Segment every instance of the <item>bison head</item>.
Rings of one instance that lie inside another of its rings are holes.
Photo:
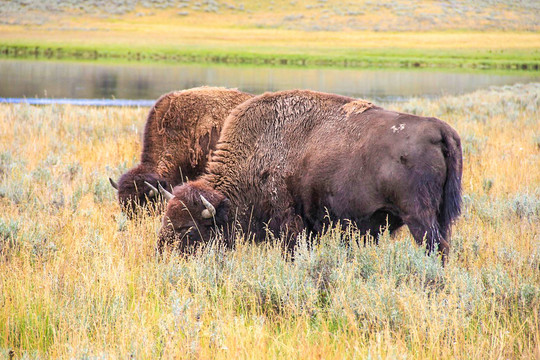
[[[183,185],[175,187],[173,194],[167,192],[160,188],[165,197],[169,200],[159,235],[158,248],[160,252],[167,246],[184,252],[188,252],[198,245],[208,242],[219,230],[225,228],[228,222],[228,214],[230,203],[228,199],[221,193],[211,188],[200,180],[187,183]]]
[[[158,204],[159,193],[154,189],[160,185],[165,188],[169,186],[166,181],[155,173],[143,171],[139,168],[135,168],[126,173],[119,179],[118,184],[111,179],[109,179],[112,186],[118,190],[118,196],[120,204],[126,213],[131,216],[141,207],[146,207],[147,204]]]

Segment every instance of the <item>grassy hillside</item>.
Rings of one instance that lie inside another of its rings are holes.
[[[18,0],[14,1],[0,0],[0,56],[36,56],[87,59],[111,59],[159,61],[252,63],[256,64],[334,66],[412,66],[514,68],[538,70],[540,63],[539,5],[534,1],[514,1],[483,2],[463,1],[441,2],[423,1],[379,2],[369,1],[346,3],[337,0],[289,1],[195,1],[191,0],[135,1],[130,0],[104,1],[73,1],[67,2]]]
[[[119,19],[136,22],[146,19],[156,20],[164,18],[175,22],[199,26],[203,24],[237,26],[256,28],[279,28],[312,31],[326,30],[331,31],[358,30],[393,31],[472,30],[538,31],[540,22],[540,4],[533,0],[508,0],[480,1],[464,0],[434,1],[384,0],[380,1],[366,0],[344,2],[340,0],[274,0],[268,1],[246,0],[73,0],[60,2],[52,0],[0,0],[0,5],[3,15],[1,23],[27,25],[44,24],[55,25],[59,18],[64,26],[69,26],[69,20],[86,18]],[[86,21],[70,24],[83,29]]]
[[[190,259],[168,254],[164,259],[155,255],[156,233],[160,225],[159,217],[144,216],[129,222],[121,213],[107,177],[117,177],[137,162],[146,108],[102,108],[63,106],[0,105],[0,358],[11,355],[46,358],[276,358],[406,358],[429,359],[472,358],[540,358],[540,133],[538,128],[540,84],[498,88],[455,97],[444,97],[436,100],[414,99],[402,104],[383,104],[388,108],[442,118],[455,127],[462,137],[464,153],[464,212],[454,228],[451,257],[444,269],[435,257],[426,257],[405,228],[392,239],[385,234],[378,245],[356,246],[359,236],[353,231],[329,231],[314,248],[299,247],[296,262],[284,261],[277,246],[246,244],[239,238],[236,251],[223,251],[211,246]]]

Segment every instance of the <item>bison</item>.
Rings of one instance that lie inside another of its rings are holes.
[[[386,225],[391,233],[406,223],[417,244],[425,243],[428,253],[437,249],[445,258],[449,251],[451,222],[460,214],[461,198],[462,154],[460,138],[453,128],[437,118],[417,116],[383,109],[369,102],[342,96],[311,91],[293,90],[260,95],[245,102],[232,111],[225,123],[216,149],[207,167],[207,173],[200,178],[175,187],[172,193],[160,188],[169,200],[159,236],[158,249],[171,245],[185,251],[190,245],[208,240],[216,229],[224,229],[223,237],[228,241],[234,224],[240,224],[243,230],[254,234],[256,240],[264,240],[267,232],[292,234],[290,246],[294,246],[294,235],[303,230],[313,233],[319,232],[331,222],[353,222],[362,233],[376,236]]]
[[[159,98],[148,114],[144,134],[144,140],[140,164],[122,175],[117,183],[110,178],[111,185],[118,190],[118,198],[122,207],[130,214],[137,209],[137,205],[143,206],[149,201],[154,202],[158,193],[151,189],[145,182],[155,186],[161,185],[166,188],[182,183],[187,179],[194,179],[202,173],[207,163],[210,153],[214,150],[225,119],[234,107],[253,96],[235,89],[211,87],[200,87],[192,89],[167,93]]]

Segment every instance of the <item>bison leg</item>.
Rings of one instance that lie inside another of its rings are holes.
[[[281,238],[282,238],[284,250],[294,259],[294,251],[296,247],[297,243],[297,238],[304,228],[304,223],[299,215],[294,214],[293,209],[289,209],[280,225]]]
[[[357,222],[357,225],[362,234],[369,234],[373,237],[375,242],[378,244],[378,237],[385,229],[389,231],[390,235],[393,235],[395,231],[403,225],[403,220],[392,212],[386,209],[379,209],[373,213],[370,217],[362,221]]]
[[[413,237],[418,245],[422,245],[425,241],[427,254],[431,254],[437,245],[437,251],[441,253],[444,264],[445,259],[448,255],[449,249],[449,245],[442,235],[440,229],[438,222],[432,221],[430,225],[420,220],[414,219],[406,219],[405,221]]]
[[[389,211],[383,210],[377,210],[370,218],[370,223],[371,225],[370,230],[371,234],[375,235],[379,234],[386,229],[392,234],[400,227],[403,225],[402,219],[398,216]]]

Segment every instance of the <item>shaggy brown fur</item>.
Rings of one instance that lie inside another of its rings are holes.
[[[234,107],[252,97],[252,95],[233,89],[210,87],[201,87],[192,89],[168,93],[160,97],[150,111],[147,120],[144,133],[144,141],[140,164],[123,175],[118,182],[118,195],[121,205],[130,212],[136,209],[136,204],[145,205],[151,189],[143,182],[146,181],[157,187],[158,181],[165,189],[181,183],[187,179],[195,179],[203,172],[211,153],[215,148],[224,121]]]
[[[362,232],[376,236],[387,223],[391,232],[406,223],[418,244],[425,242],[429,253],[437,247],[444,256],[448,253],[451,222],[460,214],[462,161],[460,138],[452,128],[441,120],[389,111],[365,102],[341,96],[309,91],[294,90],[260,95],[242,104],[233,111],[226,121],[217,147],[208,166],[207,173],[198,180],[176,187],[169,202],[160,237],[159,247],[176,242],[181,245],[207,240],[216,225],[225,229],[225,235],[235,219],[245,231],[253,232],[257,240],[263,240],[268,229],[276,235],[287,231],[293,235],[303,229],[318,233],[331,221],[354,222]],[[200,199],[201,193],[216,209],[215,219],[202,219],[201,212],[204,207]]]

